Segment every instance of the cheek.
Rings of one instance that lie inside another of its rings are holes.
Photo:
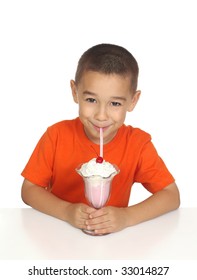
[[[94,111],[92,107],[93,106],[88,106],[88,104],[82,104],[84,103],[80,104],[79,105],[79,114],[85,117],[86,117],[90,116],[93,112]]]
[[[125,120],[126,114],[126,110],[122,109],[123,110],[117,110],[117,111],[113,113],[114,118],[117,122],[121,122]]]

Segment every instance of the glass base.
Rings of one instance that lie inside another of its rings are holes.
[[[93,230],[82,229],[82,231],[86,234],[94,236],[100,236],[107,235],[110,233],[100,234],[95,233],[95,231]]]

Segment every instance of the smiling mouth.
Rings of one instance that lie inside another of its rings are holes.
[[[109,125],[103,127],[94,125],[92,126],[94,127],[96,131],[100,132],[100,128],[104,129],[103,130],[103,132],[109,128],[111,126]]]

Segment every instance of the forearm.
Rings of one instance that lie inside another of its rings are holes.
[[[144,201],[137,204],[129,207],[126,209],[127,213],[128,221],[127,220],[128,226],[130,226],[149,220],[159,216],[168,212],[176,209],[179,207],[180,203],[179,191],[178,190],[176,184],[172,184],[170,185],[164,189],[152,195]]]
[[[25,203],[29,205],[33,208],[39,211],[65,221],[67,220],[66,215],[66,209],[69,205],[70,203],[63,200],[57,197],[48,191],[41,187],[34,185],[29,182],[25,180],[22,187],[22,198]]]

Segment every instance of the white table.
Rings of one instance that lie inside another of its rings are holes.
[[[0,208],[0,259],[3,260],[48,260],[78,260],[94,260],[98,259],[107,260],[118,260],[116,259],[127,260],[131,259],[140,260],[159,260],[163,259],[174,260],[197,260],[197,208],[181,208],[160,217],[126,229],[119,232],[103,236],[95,237],[84,234],[81,230],[77,229],[62,221],[49,216],[30,208],[20,208],[6,209]]]

